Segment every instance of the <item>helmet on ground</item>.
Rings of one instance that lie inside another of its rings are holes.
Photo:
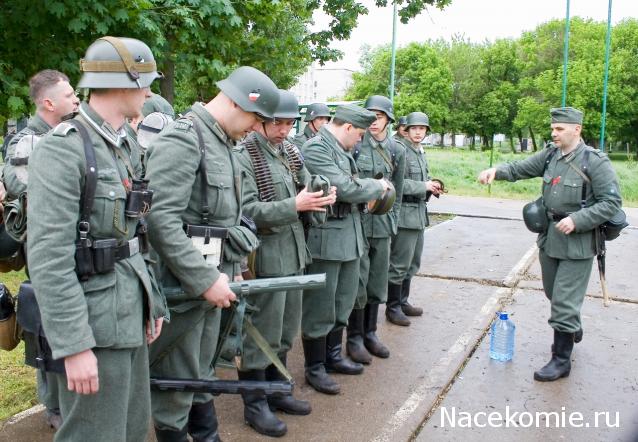
[[[429,121],[429,117],[425,113],[421,112],[413,112],[408,114],[406,118],[406,129],[412,126],[425,126],[430,128]]]
[[[257,69],[247,66],[243,66],[234,70],[226,79],[218,81],[216,84],[222,92],[240,107],[243,111],[254,113],[266,120],[273,120],[279,101],[279,90],[272,80],[265,74]]]
[[[320,117],[325,117],[330,118],[331,116],[330,109],[326,104],[322,103],[314,103],[307,106],[304,121],[308,122]]]
[[[280,89],[279,92],[280,93],[278,105],[274,114],[275,119],[299,119],[301,116],[299,112],[299,108],[298,101],[294,93],[286,90]]]
[[[84,58],[80,60],[80,69],[83,74],[78,84],[79,88],[99,89],[120,88],[142,88],[149,87],[153,81],[164,76],[157,71],[157,67],[153,55],[149,47],[142,41],[130,38],[106,36],[98,39],[88,48]]]
[[[384,96],[378,95],[371,95],[366,101],[364,107],[365,108],[371,111],[380,111],[386,114],[391,123],[395,121],[394,112],[392,101],[388,98]]]
[[[525,205],[523,209],[523,217],[526,227],[532,232],[537,233],[541,233],[546,231],[548,227],[548,219],[542,196],[536,200]]]

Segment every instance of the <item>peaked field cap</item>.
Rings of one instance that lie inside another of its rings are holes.
[[[376,114],[366,109],[356,105],[348,104],[337,107],[334,117],[336,119],[349,123],[358,128],[367,129],[376,119]]]
[[[572,107],[563,107],[559,108],[550,108],[551,122],[554,123],[562,123],[577,124],[582,125],[583,117],[583,112],[579,110]]]

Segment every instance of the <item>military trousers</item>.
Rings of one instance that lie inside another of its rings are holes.
[[[302,290],[292,290],[266,294],[256,295],[248,297],[248,303],[258,309],[249,316],[252,323],[262,335],[275,353],[282,353],[287,352],[291,349],[293,342],[299,331],[301,320]],[[244,332],[241,370],[258,370],[267,368],[272,363],[251,337]],[[296,276],[302,273],[297,273],[289,276]]]
[[[202,300],[202,305],[183,312],[171,311],[170,322],[164,325],[160,336],[150,347],[149,356],[151,376],[213,380],[215,371],[212,363],[216,349],[219,335],[221,311]],[[158,429],[180,430],[187,424],[190,408],[193,403],[206,403],[213,399],[212,394],[169,391],[153,391],[151,392],[152,406],[152,414],[155,425]]]
[[[355,309],[361,309],[365,308],[366,304],[381,304],[387,302],[387,295],[388,275],[390,259],[390,237],[384,238],[367,238],[367,243],[362,257],[360,260],[360,266],[358,292],[355,304]]]
[[[580,311],[583,303],[592,269],[593,257],[579,260],[551,258],[541,249],[539,250],[539,260],[541,265],[543,286],[545,293],[551,304],[551,314],[548,323],[554,329],[561,332],[573,333],[581,329],[581,320]]]
[[[398,228],[398,232],[392,239],[391,244],[390,263],[388,275],[389,282],[396,285],[401,285],[403,280],[412,278],[419,271],[424,243],[424,230],[418,230]]]
[[[67,387],[67,379],[65,374],[55,374],[59,395],[59,402],[63,423],[54,436],[56,442],[69,441],[114,442],[127,441],[134,442],[145,441],[148,433],[150,413],[150,398],[148,356],[148,348],[145,342],[143,346],[127,349],[93,348],[98,363],[99,391],[95,394],[84,395],[69,391]]]
[[[313,263],[307,266],[306,274],[326,273],[326,284],[325,288],[304,291],[302,307],[302,333],[304,337],[314,339],[326,336],[331,330],[343,328],[347,326],[349,316],[353,308],[357,293],[360,259],[342,262],[313,259]]]
[[[45,406],[49,411],[59,411],[58,386],[56,379],[55,374],[50,372],[43,373],[42,370],[36,370],[37,390],[39,402]]]

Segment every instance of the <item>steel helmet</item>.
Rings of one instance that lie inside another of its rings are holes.
[[[523,209],[523,217],[526,227],[531,231],[535,233],[541,233],[546,231],[548,227],[548,219],[546,209],[544,205],[543,198],[539,197],[538,199],[525,205]]]
[[[392,101],[388,98],[384,96],[378,95],[371,95],[366,101],[364,107],[365,108],[371,111],[380,111],[386,114],[391,123],[395,121],[394,112]]]
[[[274,114],[275,119],[299,119],[301,116],[299,112],[299,108],[298,101],[294,93],[286,90],[280,89],[279,92],[280,93],[278,105]]]
[[[106,36],[98,39],[88,48],[84,58],[80,60],[80,69],[83,74],[78,84],[79,88],[99,89],[122,88],[142,88],[149,87],[153,81],[164,76],[157,71],[157,67],[153,55],[149,47],[140,40],[130,38]]]
[[[17,180],[26,186],[28,183],[28,171],[27,167],[29,158],[32,153],[35,146],[42,137],[35,135],[25,135],[16,143],[14,156],[10,160],[11,164],[15,166],[15,173]]]
[[[304,121],[308,122],[320,117],[325,117],[330,118],[331,116],[330,109],[326,104],[322,103],[314,103],[307,106]]]
[[[402,116],[400,117],[399,118],[397,124],[399,126],[405,126],[407,123],[407,116]]]
[[[406,129],[412,126],[425,126],[430,128],[429,121],[429,117],[425,113],[419,112],[413,112],[408,114],[406,118]]]
[[[252,67],[247,66],[243,66],[234,70],[227,78],[216,83],[220,90],[244,111],[254,113],[263,118],[272,121],[279,102],[279,90],[272,80],[262,72]]]
[[[142,108],[142,115],[145,117],[154,112],[160,112],[165,114],[169,116],[173,119],[175,118],[175,112],[173,108],[169,102],[164,98],[161,95],[153,93],[151,97],[146,100]]]
[[[173,120],[170,115],[168,115],[162,112],[152,112],[146,116],[140,123],[138,129],[137,140],[144,153],[151,143],[168,124],[170,124]]]
[[[379,178],[385,180],[389,184],[389,188],[379,199],[370,201],[367,203],[368,213],[375,215],[382,215],[388,213],[392,208],[395,202],[396,198],[396,190],[393,184],[388,180],[384,178]]]

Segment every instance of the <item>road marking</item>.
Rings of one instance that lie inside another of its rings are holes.
[[[500,308],[502,298],[512,298],[517,279],[529,266],[535,257],[536,245],[533,245],[517,263],[509,274],[506,280],[514,281],[511,286],[496,289],[481,308],[479,313],[474,317],[471,326],[466,329],[427,374],[425,380],[421,383],[387,422],[373,442],[388,442],[396,439],[394,435],[408,420],[430,395],[432,390],[444,391],[446,387],[456,376],[459,369],[467,357],[467,352],[472,350],[478,345],[483,334],[491,322],[496,312]],[[415,430],[419,427],[410,429],[410,436]],[[436,403],[437,397],[429,407],[431,408]],[[422,416],[426,416],[430,410],[428,409]],[[454,369],[450,373],[450,368]]]

